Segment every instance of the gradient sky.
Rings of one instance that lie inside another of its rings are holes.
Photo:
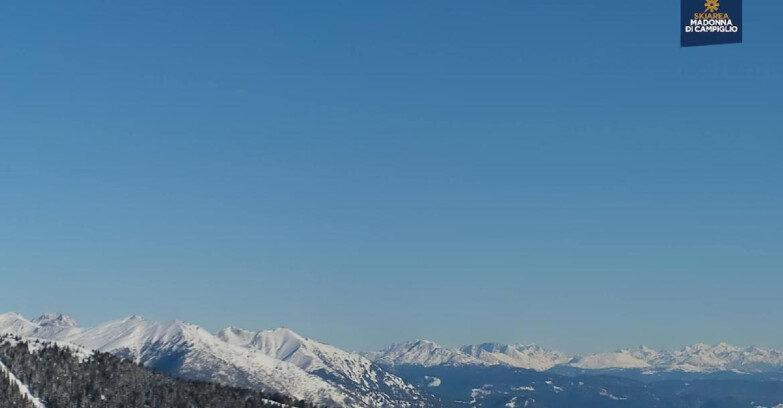
[[[5,2],[0,8],[0,307],[30,316],[61,310],[87,325],[136,313],[157,320],[180,318],[214,331],[230,324],[256,329],[284,326],[347,349],[364,350],[423,337],[449,346],[486,341],[532,342],[578,354],[640,345],[673,348],[696,342],[783,347],[783,54],[780,1],[745,1],[745,44],[679,49],[678,2],[606,1],[164,1],[156,1]]]

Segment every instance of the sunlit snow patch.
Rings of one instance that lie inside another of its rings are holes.
[[[425,376],[425,380],[429,381],[428,382],[427,387],[434,388],[434,387],[438,387],[442,384],[442,380],[441,379],[437,377]]]
[[[602,389],[599,393],[599,395],[609,398],[613,400],[619,400],[617,401],[627,400],[627,398],[625,397],[619,397],[614,395],[610,393],[605,389]]]

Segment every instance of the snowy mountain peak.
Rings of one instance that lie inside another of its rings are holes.
[[[78,345],[86,349],[107,352],[184,378],[213,381],[239,387],[253,388],[275,392],[327,406],[341,406],[353,408],[369,408],[388,407],[411,408],[420,404],[424,397],[413,386],[361,356],[306,338],[287,328],[256,332],[230,327],[215,335],[194,324],[181,321],[153,322],[136,315],[86,328],[78,327],[73,319],[61,314],[49,313],[31,322],[17,313],[0,314],[0,333]]]
[[[0,314],[0,319],[24,319],[24,317],[20,314],[16,312],[5,312],[7,313]]]
[[[482,365],[481,361],[474,358],[464,353],[458,349],[444,347],[434,342],[426,340],[416,340],[403,343],[395,344],[380,352],[367,354],[368,356],[372,356],[375,362],[385,366],[391,366],[412,365],[428,367],[444,365]]]
[[[672,371],[691,372],[706,372],[729,371],[749,373],[767,371],[771,369],[776,370],[783,368],[783,351],[753,347],[745,348],[734,346],[724,342],[715,345],[700,343],[687,346],[677,351],[659,351],[643,346],[636,350],[623,350],[613,353],[594,354],[576,359],[572,366],[585,369],[643,369],[648,372]]]
[[[77,327],[78,325],[76,321],[72,317],[59,313],[47,313],[31,321],[39,326],[46,327],[48,326],[64,328],[71,327]]]
[[[228,343],[247,347],[248,346],[261,349],[264,344],[271,344],[273,348],[278,348],[279,345],[287,344],[291,346],[297,347],[309,341],[309,339],[287,328],[280,328],[255,332],[232,326],[230,326],[217,333],[217,337]]]
[[[635,349],[623,349],[615,352],[594,354],[578,357],[573,357],[561,352],[548,350],[536,345],[488,343],[465,346],[458,349],[444,348],[432,342],[417,340],[392,346],[382,351],[364,354],[379,364],[386,366],[411,365],[427,367],[441,365],[445,366],[476,365],[488,366],[499,365],[544,371],[559,366],[568,366],[588,370],[643,370],[647,372],[709,372],[728,371],[748,373],[783,370],[783,351],[756,347],[741,348],[724,342],[714,345],[699,343],[687,346],[678,351],[658,351],[646,346],[640,346]]]
[[[319,355],[318,355],[322,348],[329,348],[331,347],[312,341],[311,341],[289,329],[283,328],[261,331],[255,334],[247,345],[252,348],[259,350],[268,355],[284,361],[288,361],[308,371],[313,371],[322,368],[327,365]]]
[[[326,405],[356,406],[350,403],[352,396],[319,377],[308,373],[292,364],[278,360],[257,351],[229,344],[198,326],[181,321],[161,322],[151,322],[139,316],[133,316],[109,322],[90,328],[69,327],[63,328],[46,327],[10,317],[0,321],[0,331],[22,336],[77,344],[88,349],[111,353],[148,366],[186,378],[213,381],[239,387],[254,388],[286,395]]]
[[[297,333],[290,329],[283,327],[274,329],[266,330],[259,332],[256,337],[260,337],[273,338],[279,340],[277,341],[286,342],[293,341],[301,343],[309,341],[307,340],[309,339]]]
[[[35,324],[25,318],[21,314],[14,312],[8,312],[6,313],[0,314],[0,325],[3,326],[13,324],[18,324],[22,323],[23,324],[33,325]]]
[[[482,343],[477,345],[463,347],[463,349],[483,350],[489,352],[501,352],[504,350],[508,349],[508,345],[497,343],[491,342]]]
[[[555,351],[550,351],[536,345],[489,343],[452,348],[443,347],[434,342],[423,340],[417,340],[393,345],[383,351],[365,354],[380,364],[387,366],[412,365],[428,367],[441,365],[452,366],[472,365],[485,366],[502,365],[543,371],[560,364],[568,363],[571,359],[567,354]]]
[[[0,314],[0,335],[5,333],[22,336],[28,336],[36,330],[37,326],[36,324],[28,320],[18,313],[12,312],[7,312],[9,313]]]
[[[256,334],[256,333],[251,331],[236,327],[230,326],[217,333],[217,337],[226,342],[232,344],[242,346],[247,346]]]
[[[358,354],[347,352],[336,347],[315,341],[286,328],[280,328],[253,333],[243,329],[229,327],[217,334],[219,338],[230,344],[258,351],[273,358],[293,364],[307,372],[323,376],[330,379],[333,384],[347,393],[357,395],[363,405],[376,406],[412,407],[422,401],[422,397],[414,387],[398,377],[384,370],[368,359]]]
[[[484,343],[479,345],[467,346],[460,349],[460,351],[482,362],[483,365],[503,365],[540,371],[547,370],[558,365],[568,363],[572,358],[564,353],[556,351],[550,351],[536,345],[526,345],[522,344],[510,345],[495,343]]]
[[[639,356],[627,349],[611,353],[599,353],[577,358],[570,365],[578,368],[592,370],[612,368],[623,369],[637,369],[650,367],[649,363]]]

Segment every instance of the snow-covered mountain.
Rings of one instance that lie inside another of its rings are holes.
[[[284,357],[281,353],[270,353],[271,344],[267,334],[257,334],[258,344],[266,347],[255,347],[228,336],[225,330],[219,337],[195,325],[177,321],[168,323],[150,322],[138,316],[112,321],[90,328],[81,328],[67,316],[52,314],[30,321],[19,315],[9,314],[0,315],[0,332],[26,337],[68,342],[90,349],[111,353],[181,377],[213,381],[225,384],[279,393],[315,403],[335,406],[358,407],[412,406],[421,400],[414,388],[397,377],[387,373],[367,360],[365,366],[371,369],[361,387],[351,388],[345,385],[344,379],[310,365],[309,371],[299,366],[303,361]],[[280,340],[289,347],[288,351],[295,351],[296,347],[294,340],[302,337],[286,330]],[[361,366],[364,360],[361,356],[355,356]],[[329,348],[332,354],[337,354],[337,348]],[[313,350],[315,341],[307,345]],[[328,346],[323,345],[319,350],[326,350]],[[402,398],[410,396],[411,402]],[[358,371],[360,367],[349,367]]]
[[[278,393],[319,404],[360,408],[393,407],[411,408],[427,405],[422,391],[394,373],[404,374],[397,369],[404,366],[429,368],[436,367],[504,367],[546,371],[551,369],[576,370],[583,373],[595,370],[633,370],[625,373],[706,373],[730,371],[741,373],[783,372],[783,351],[755,347],[741,348],[722,343],[714,346],[697,344],[672,352],[654,350],[646,347],[582,356],[573,356],[532,345],[486,343],[455,348],[444,347],[430,341],[420,340],[394,345],[382,351],[359,355],[307,338],[287,329],[280,329],[257,332],[228,327],[215,335],[195,325],[177,321],[165,323],[153,322],[134,316],[88,328],[81,327],[70,317],[60,314],[47,314],[31,321],[15,313],[0,314],[0,332],[25,337],[56,341],[114,354],[181,377],[206,380]],[[440,379],[425,378],[427,384],[441,384]],[[406,379],[417,384],[424,382],[402,375]]]
[[[365,353],[364,355],[379,364],[389,367],[405,365],[421,366],[425,367],[442,366],[483,365],[482,361],[469,355],[464,353],[458,349],[443,347],[436,343],[425,340],[417,340],[393,345],[384,350],[377,352]]]
[[[595,354],[576,359],[571,365],[578,368],[597,370],[608,369],[641,369],[648,372],[675,371],[704,373],[708,372],[731,371],[745,373],[754,373],[783,370],[783,351],[756,347],[742,348],[723,343],[717,345],[695,344],[674,352],[662,351],[656,351],[643,346],[636,350],[625,349],[612,353]]]
[[[58,313],[47,313],[31,321],[33,323],[41,327],[63,328],[76,327],[78,326],[77,322],[69,316]]]
[[[652,368],[645,357],[629,349],[624,349],[616,352],[593,354],[582,357],[577,357],[569,366],[590,370],[613,369],[641,369]]]
[[[465,346],[461,348],[451,348],[443,347],[433,342],[424,340],[419,340],[411,342],[396,344],[380,352],[365,354],[379,364],[390,367],[405,365],[428,367],[439,366],[458,366],[471,365],[488,366],[501,365],[543,371],[560,364],[568,363],[572,358],[561,352],[547,350],[535,345],[506,345],[493,343]]]
[[[524,345],[520,344],[512,345],[507,345],[495,343],[484,343],[479,345],[465,346],[459,350],[481,361],[487,365],[503,365],[540,371],[544,371],[561,364],[565,364],[570,362],[572,358],[564,353],[557,351],[553,351],[547,350],[536,345]]]
[[[31,322],[20,315],[16,313],[11,312],[0,315],[0,333],[8,333],[20,336],[29,337],[42,327]]]
[[[703,344],[696,344],[677,351],[658,351],[643,346],[633,350],[625,349],[615,352],[594,354],[583,356],[570,356],[561,352],[548,350],[534,345],[507,345],[492,343],[465,346],[460,348],[448,348],[429,341],[418,340],[411,342],[396,344],[384,350],[365,354],[368,358],[385,367],[408,366],[430,367],[439,366],[462,366],[466,365],[493,366],[498,365],[544,371],[557,367],[571,367],[586,370],[641,370],[648,373],[661,372],[689,372],[706,373],[724,371],[730,371],[744,373],[754,373],[774,371],[783,371],[783,351],[756,347],[741,348],[723,343],[714,346]]]
[[[291,363],[308,372],[329,380],[334,385],[347,393],[356,396],[369,406],[391,406],[400,407],[416,405],[424,399],[415,387],[407,383],[399,377],[388,372],[361,355],[347,352],[340,349],[302,336],[288,329],[283,328],[254,333],[246,330],[229,327],[218,333],[218,338],[230,344],[259,351],[275,359]]]

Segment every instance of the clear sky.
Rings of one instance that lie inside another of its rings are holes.
[[[640,345],[673,348],[696,342],[783,347],[783,54],[780,1],[745,1],[745,44],[679,49],[679,3],[624,0],[586,1],[153,1],[5,2],[0,8],[0,307],[30,316],[61,310],[87,325],[136,313],[158,320],[180,318],[214,331],[231,324],[257,330],[284,325],[312,337],[349,349],[377,349],[394,342],[424,337],[451,346],[482,341],[532,342],[578,354]]]

